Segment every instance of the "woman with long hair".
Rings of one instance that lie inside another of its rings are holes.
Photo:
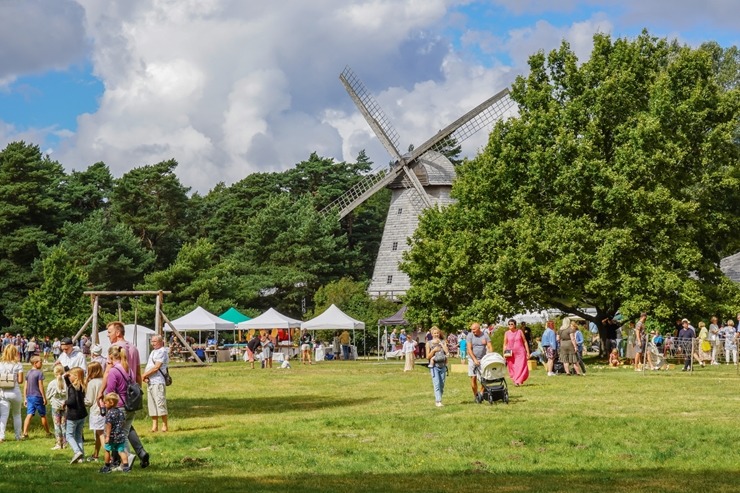
[[[20,386],[23,382],[23,367],[19,360],[19,353],[17,347],[10,343],[4,350],[0,359],[0,443],[5,440],[6,427],[9,415],[12,414],[15,437],[16,440],[21,440],[22,423],[21,412],[21,407],[23,399]]]
[[[447,371],[447,361],[449,357],[449,352],[446,342],[442,337],[440,329],[435,326],[431,330],[432,339],[426,343],[426,355],[429,361],[429,366],[432,379],[435,398],[435,405],[438,407],[443,407],[442,400]]]
[[[105,416],[101,412],[101,408],[97,398],[103,385],[103,369],[101,365],[98,361],[92,361],[88,366],[86,397],[85,404],[89,409],[89,429],[94,432],[95,441],[93,454],[87,458],[87,462],[97,462],[99,459],[100,450],[104,443]]]
[[[527,361],[530,355],[530,349],[528,343],[522,330],[517,328],[515,319],[508,320],[508,329],[504,336],[503,350],[507,365],[507,370],[515,385],[519,386],[525,382],[529,376],[529,370]]]
[[[65,404],[67,413],[66,430],[66,439],[74,453],[70,463],[73,464],[84,461],[84,448],[82,432],[87,412],[85,405],[85,392],[86,388],[85,377],[83,369],[79,367],[74,367],[65,373],[64,377],[67,388],[67,398]]]

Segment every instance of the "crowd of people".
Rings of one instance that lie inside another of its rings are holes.
[[[150,457],[133,425],[138,410],[126,405],[127,399],[133,399],[130,388],[134,383],[140,387],[146,383],[148,413],[152,421],[152,432],[167,432],[169,427],[166,393],[166,378],[168,374],[169,350],[161,336],[153,334],[148,361],[142,372],[137,348],[126,340],[124,325],[118,321],[107,324],[107,336],[110,342],[107,358],[102,356],[102,346],[91,344],[86,336],[75,343],[71,338],[55,339],[54,343],[47,338],[40,344],[35,345],[35,338],[28,339],[24,347],[21,339],[6,334],[2,341],[2,356],[0,360],[0,443],[5,440],[8,419],[12,416],[16,441],[28,439],[32,419],[38,414],[45,436],[54,440],[53,451],[69,449],[72,453],[70,464],[86,462],[102,462],[101,473],[116,471],[129,472],[138,459],[142,468],[149,467]],[[86,456],[84,430],[86,421],[92,436],[91,453]],[[52,363],[53,378],[44,386],[43,362]],[[54,429],[52,434],[47,417],[47,406],[50,410]],[[31,368],[24,377],[23,361],[29,361]],[[22,407],[26,407],[26,419],[22,420]]]
[[[717,317],[711,317],[709,325],[702,321],[698,323],[698,331],[687,318],[677,320],[675,328],[664,333],[656,330],[648,331],[646,327],[647,313],[642,313],[637,322],[631,322],[621,325],[615,320],[604,320],[606,339],[603,343],[611,367],[630,365],[637,371],[667,369],[666,359],[683,360],[683,371],[691,371],[695,362],[699,366],[726,364],[738,364],[738,346],[740,318],[720,324]],[[582,376],[587,372],[583,357],[589,335],[592,347],[598,347],[597,330],[594,324],[586,324],[579,318],[563,317],[561,327],[556,331],[554,321],[548,321],[541,336],[532,340],[532,330],[523,322],[518,325],[514,319],[508,321],[501,348],[509,376],[516,387],[528,380],[530,368],[529,362],[533,360],[542,364],[548,377],[560,374]],[[463,364],[467,362],[472,391],[475,397],[480,396],[481,389],[479,385],[480,361],[487,354],[493,352],[491,338],[497,327],[473,323],[469,329],[451,333],[445,338],[437,326],[425,331],[417,329],[409,333],[404,329],[392,329],[391,333],[384,332],[381,342],[386,357],[402,356],[405,360],[404,372],[414,371],[416,359],[427,359],[432,379],[436,405],[441,406],[449,357],[458,356]]]

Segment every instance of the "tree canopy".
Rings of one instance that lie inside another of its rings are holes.
[[[555,307],[597,322],[620,311],[629,317],[645,309],[663,320],[682,314],[726,313],[738,290],[719,270],[720,257],[738,251],[740,173],[738,143],[740,92],[725,70],[732,64],[708,46],[695,49],[643,34],[632,40],[596,34],[590,59],[580,64],[567,42],[547,55],[540,51],[529,58],[530,73],[514,82],[512,96],[519,106],[519,116],[497,123],[482,154],[460,166],[452,193],[457,202],[445,209],[431,209],[422,217],[404,265],[413,285],[406,298],[410,317],[448,325],[472,320],[493,320],[498,314],[514,314],[526,309]],[[583,307],[596,307],[596,317],[583,312]]]

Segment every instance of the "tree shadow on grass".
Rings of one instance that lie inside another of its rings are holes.
[[[225,398],[221,397],[215,398],[179,398],[171,400],[168,404],[171,412],[181,418],[209,417],[215,414],[224,415],[261,414],[276,414],[295,411],[313,411],[325,409],[354,406],[370,403],[374,399],[364,398],[330,399],[320,395],[283,395],[272,397],[243,397]]]
[[[493,465],[474,461],[466,471],[422,471],[393,474],[341,474],[337,475],[315,474],[281,477],[272,476],[260,477],[246,477],[239,481],[209,477],[208,486],[219,492],[238,491],[283,493],[287,491],[317,493],[338,491],[391,493],[389,492],[434,492],[479,493],[483,491],[514,492],[618,492],[683,493],[689,491],[736,492],[740,475],[739,471],[669,471],[657,469],[587,471],[566,471],[562,472],[549,470],[516,474],[496,473],[489,470]],[[194,482],[191,486],[202,486],[203,483]],[[159,485],[175,489],[175,485],[163,485]],[[187,487],[187,481],[179,486]]]
[[[261,476],[246,465],[242,473],[219,473],[218,465],[205,460],[189,458],[167,464],[153,463],[150,469],[143,471],[137,468],[129,474],[100,475],[90,468],[78,467],[75,474],[61,475],[52,481],[55,493],[81,491],[82,480],[86,491],[109,491],[113,489],[118,493],[131,493],[182,491],[218,492],[313,493],[335,492],[422,493],[450,492],[461,493],[478,493],[482,491],[511,492],[547,492],[562,493],[599,492],[626,493],[639,492],[662,493],[683,493],[688,491],[735,492],[740,481],[740,472],[735,470],[681,471],[653,468],[627,470],[615,469],[576,471],[541,470],[517,473],[495,472],[495,459],[487,463],[473,460],[465,470],[423,470],[383,474],[362,472],[335,474],[320,473],[323,464],[316,464],[316,472],[281,476]],[[22,491],[48,491],[50,477],[41,475],[25,477]],[[0,477],[0,491],[19,491],[11,476]]]

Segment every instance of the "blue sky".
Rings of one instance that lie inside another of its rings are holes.
[[[551,50],[566,38],[579,56],[587,59],[594,32],[633,37],[646,27],[653,35],[671,37],[692,45],[714,39],[724,46],[739,44],[740,23],[735,0],[640,0],[607,1],[603,0],[428,0],[422,3],[409,0],[340,0],[267,2],[146,0],[112,3],[101,0],[13,0],[0,3],[1,18],[19,20],[0,32],[0,146],[17,139],[35,143],[69,169],[83,169],[99,160],[107,163],[117,177],[136,166],[173,158],[180,162],[177,172],[184,184],[205,193],[218,182],[234,183],[251,172],[285,170],[313,153],[350,161],[363,148],[378,165],[388,159],[336,78],[347,63],[363,79],[401,134],[403,143],[418,143],[525,72],[527,56],[537,50]]]

